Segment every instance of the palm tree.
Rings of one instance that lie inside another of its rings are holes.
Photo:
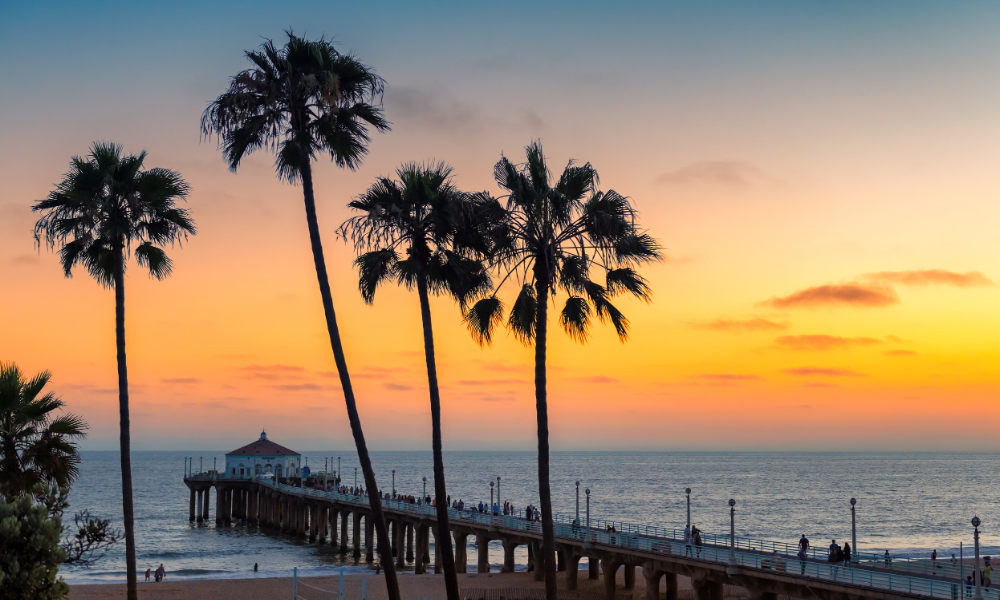
[[[177,172],[159,168],[144,170],[145,150],[137,155],[122,156],[122,146],[108,142],[94,143],[88,157],[73,157],[71,168],[57,188],[32,208],[44,213],[35,226],[36,243],[41,243],[42,237],[51,249],[58,245],[65,276],[70,277],[74,266],[80,263],[104,288],[114,288],[116,307],[116,336],[120,416],[120,443],[127,570],[128,599],[137,599],[132,484],[130,461],[129,401],[124,325],[125,321],[124,287],[126,264],[131,254],[158,281],[169,277],[173,264],[161,246],[182,241],[195,232],[195,225],[187,210],[174,206],[177,200],[186,198],[190,188]]]
[[[557,181],[553,182],[539,141],[526,147],[527,162],[516,166],[503,156],[493,170],[499,186],[507,192],[506,208],[495,215],[493,261],[503,278],[492,296],[479,300],[466,312],[465,321],[479,344],[491,344],[493,330],[503,319],[504,303],[495,295],[506,281],[517,281],[521,287],[505,324],[524,345],[535,345],[535,381],[538,447],[538,473],[543,532],[543,554],[547,599],[556,599],[553,522],[551,509],[546,374],[547,315],[550,298],[560,289],[568,295],[558,321],[573,340],[586,342],[593,313],[602,321],[610,321],[623,343],[628,337],[628,321],[609,299],[626,292],[649,302],[651,296],[647,282],[633,269],[640,264],[660,259],[659,243],[637,227],[636,214],[628,199],[613,191],[597,191],[598,175],[590,163],[575,167],[571,160]],[[604,286],[592,279],[591,268],[605,270]]]
[[[328,40],[309,41],[287,31],[288,43],[279,50],[270,39],[257,51],[245,52],[253,67],[232,77],[229,89],[209,105],[202,117],[201,128],[204,135],[217,135],[224,155],[232,170],[236,171],[244,155],[264,147],[276,152],[276,169],[280,178],[302,184],[309,235],[331,344],[372,510],[390,600],[400,600],[398,582],[389,551],[390,545],[375,478],[361,425],[336,319],[317,218],[311,164],[317,153],[327,153],[338,166],[357,169],[367,151],[369,126],[380,132],[390,129],[380,106],[385,81],[352,55],[339,53]]]
[[[440,546],[448,600],[459,600],[457,576],[450,535],[441,435],[440,403],[429,295],[449,294],[459,301],[464,311],[468,300],[492,287],[490,278],[480,258],[485,247],[477,233],[476,220],[477,197],[458,190],[451,177],[452,169],[443,163],[423,166],[410,162],[397,170],[398,181],[383,177],[348,206],[363,213],[346,221],[338,230],[345,239],[352,238],[358,251],[367,250],[354,261],[360,275],[359,288],[366,303],[372,304],[378,285],[393,280],[411,290],[416,286],[420,304],[432,418],[432,441],[437,521],[436,543]]]
[[[27,494],[39,484],[55,484],[60,487],[68,487],[78,475],[80,459],[73,441],[84,436],[87,425],[80,417],[72,414],[56,415],[52,413],[64,407],[64,402],[50,392],[42,394],[51,377],[51,373],[45,370],[28,380],[14,362],[0,363],[0,496],[9,499]]]

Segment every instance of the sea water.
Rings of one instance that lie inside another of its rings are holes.
[[[1000,552],[1000,485],[994,480],[1000,466],[1000,454],[882,453],[596,452],[552,452],[550,464],[554,512],[575,516],[578,480],[581,522],[586,522],[586,489],[590,489],[590,518],[683,529],[686,519],[686,487],[691,487],[691,521],[707,533],[729,534],[729,498],[736,499],[736,535],[794,543],[803,532],[818,547],[851,540],[850,498],[857,497],[857,551],[881,553],[888,549],[895,557],[927,557],[934,548],[943,559],[964,544],[967,559],[972,553],[972,516],[981,517],[981,553]],[[189,492],[183,481],[185,456],[194,456],[194,466],[224,465],[224,453],[204,451],[172,452],[133,452],[132,457],[136,545],[139,572],[164,564],[170,579],[288,576],[294,566],[303,574],[331,573],[334,567],[348,566],[347,573],[374,569],[331,547],[239,523],[216,527],[214,492],[207,524],[189,523]],[[519,509],[538,504],[537,458],[535,452],[445,452],[446,480],[451,499],[464,499],[466,506],[489,501],[499,475],[500,503],[510,501]],[[122,526],[120,462],[118,452],[83,452],[80,476],[72,488],[70,512],[87,509]],[[428,493],[434,494],[431,452],[370,452],[380,488],[404,494],[421,495],[426,476]],[[123,542],[90,567],[61,567],[60,572],[71,584],[125,581],[125,550]],[[343,483],[353,485],[358,459],[352,450],[302,451],[314,471],[322,468],[327,457],[340,458]],[[498,569],[504,558],[499,540],[489,544],[489,561]],[[478,561],[472,535],[468,552],[471,573]],[[526,566],[527,550],[519,546],[516,558],[520,570]]]

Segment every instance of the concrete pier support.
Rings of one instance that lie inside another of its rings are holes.
[[[329,535],[331,547],[339,547],[338,519],[338,515],[340,515],[340,511],[333,507],[329,507]]]
[[[326,540],[328,525],[328,516],[329,508],[326,506],[318,506],[318,533],[319,531],[318,540],[319,544],[324,544]]]
[[[545,554],[542,550],[542,541],[540,540],[533,543],[534,549],[534,580],[539,582],[544,581],[545,575]]]
[[[748,588],[750,600],[777,600],[777,594],[772,591],[763,591],[756,589]]]
[[[456,573],[466,573],[468,560],[467,554],[468,536],[468,532],[454,531],[455,551],[455,555]]]
[[[636,567],[634,564],[625,564],[624,567],[624,577],[625,589],[634,589],[635,585],[635,581]]]
[[[249,522],[255,524],[259,522],[260,518],[259,512],[260,510],[259,502],[260,496],[259,490],[255,489],[251,489],[250,494],[250,499],[249,503],[250,509]]]
[[[309,507],[310,516],[309,537],[310,542],[316,542],[319,533],[318,529],[319,517],[319,513],[320,507],[316,504],[311,504]]]
[[[435,540],[435,549],[434,553],[435,557],[434,564],[434,574],[441,574],[443,569],[443,564],[441,550],[441,546],[438,542],[437,536],[437,532],[434,530]]]
[[[220,487],[216,486],[216,515],[215,522],[217,526],[222,526],[224,521],[223,518],[223,499],[225,495],[224,491]]]
[[[562,549],[563,556],[565,560],[564,566],[566,571],[566,589],[571,591],[576,590],[578,585],[579,563],[582,555],[578,553],[574,547],[567,546]]]
[[[414,528],[413,524],[405,524],[406,538],[406,555],[405,557],[407,561],[414,561]]]
[[[343,510],[341,514],[341,527],[340,552],[345,554],[348,550],[348,523],[350,512],[349,510]]]
[[[616,594],[616,578],[617,570],[622,564],[611,559],[601,559],[601,565],[604,577],[605,600],[615,600]]]
[[[366,562],[370,563],[374,561],[374,547],[375,529],[372,522],[373,518],[369,515],[365,515],[365,524],[364,522],[365,536]]]
[[[643,565],[643,575],[645,582],[645,600],[660,600],[659,587],[660,589],[660,581],[664,572],[656,569],[650,561]]]
[[[396,566],[399,570],[405,567],[405,563],[404,559],[405,553],[405,545],[406,541],[405,537],[406,529],[406,524],[398,519],[393,525],[393,530],[395,541],[395,546],[394,550]]]
[[[502,542],[504,553],[504,563],[500,573],[513,573],[515,568],[515,549],[519,546],[518,542],[512,539],[504,539]]]
[[[361,555],[361,524],[362,514],[358,511],[353,512],[353,538],[352,542],[353,550],[353,556],[355,559],[359,559]]]
[[[709,580],[706,578],[704,573],[694,572],[691,577],[691,582],[694,592],[695,600],[723,600],[723,587],[722,583]]]
[[[490,573],[490,568],[488,556],[488,539],[484,533],[477,533],[476,536],[477,552],[478,556],[477,565],[477,573]]]
[[[195,520],[196,491],[192,487],[190,490],[190,499],[189,518],[189,522],[194,522]]]
[[[430,548],[431,526],[427,526],[427,530],[424,537],[424,548],[423,561],[424,565],[430,564]]]
[[[428,527],[425,525],[417,525],[415,535],[416,539],[415,560],[415,574],[422,574],[426,572],[424,560],[427,551],[426,548],[426,539],[428,535]]]
[[[599,579],[600,573],[600,565],[599,560],[593,557],[588,557],[588,580],[595,580]]]

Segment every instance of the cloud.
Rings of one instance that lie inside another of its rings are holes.
[[[273,389],[284,391],[318,391],[339,389],[339,386],[323,385],[312,383],[303,383],[299,384],[286,384],[267,386]]]
[[[950,285],[963,288],[972,287],[992,286],[996,283],[980,272],[976,271],[960,273],[939,269],[920,269],[922,270],[898,271],[892,272],[888,271],[868,273],[861,276],[867,280],[913,286],[940,285]]]
[[[531,382],[526,380],[514,379],[493,379],[491,380],[461,380],[457,383],[461,385],[473,386],[494,385],[519,384],[526,384]]]
[[[36,255],[23,254],[15,256],[10,259],[10,264],[14,266],[33,266],[39,264],[41,261],[40,257]]]
[[[281,379],[300,379],[302,374],[306,371],[303,367],[288,365],[275,364],[273,365],[251,365],[239,368],[247,374],[243,377],[249,379],[253,378],[270,380]]]
[[[897,349],[884,352],[885,356],[896,357],[908,357],[919,356],[916,352],[908,350],[901,349]]]
[[[543,119],[532,109],[525,107],[512,109],[500,118],[484,114],[474,105],[463,101],[438,86],[432,90],[402,86],[391,86],[386,89],[385,100],[388,112],[395,115],[394,120],[411,124],[436,133],[445,133],[455,136],[473,136],[483,134],[488,127],[497,126],[505,129],[524,130],[538,132],[545,129],[546,125]]]
[[[806,367],[795,368],[785,369],[784,372],[791,375],[800,376],[820,376],[843,377],[863,377],[866,375],[845,369],[832,368]]]
[[[383,387],[387,388],[386,389],[399,391],[410,390],[414,389],[412,386],[400,384],[392,383],[385,383]]]
[[[166,378],[161,380],[161,382],[167,384],[189,384],[200,383],[202,379],[194,378]]]
[[[868,337],[854,337],[850,338],[821,334],[814,335],[780,336],[773,341],[776,345],[795,350],[813,350],[824,351],[834,349],[847,349],[854,346],[868,346],[882,344],[881,340]]]
[[[515,399],[511,396],[485,396],[477,398],[482,401],[493,402],[509,402]]]
[[[711,374],[691,375],[692,378],[714,381],[723,382],[754,381],[763,379],[759,375],[749,374],[741,374],[719,373],[717,374]]]
[[[595,376],[576,378],[576,380],[585,382],[594,383],[617,383],[618,379],[606,376]]]
[[[788,323],[772,321],[767,319],[759,318],[743,320],[735,320],[719,319],[705,323],[693,322],[687,323],[690,327],[715,331],[739,332],[754,331],[778,331],[788,329]]]
[[[857,307],[879,307],[897,304],[901,302],[893,289],[883,285],[867,285],[855,283],[834,284],[811,287],[784,297],[773,298],[761,303],[776,308],[812,308],[822,306],[843,305]]]
[[[692,163],[679,169],[662,174],[655,180],[659,183],[673,185],[710,184],[739,188],[749,187],[768,179],[764,173],[751,164],[739,161],[721,160],[707,160]]]

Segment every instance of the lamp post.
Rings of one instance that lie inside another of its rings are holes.
[[[354,487],[356,491],[357,489],[357,467],[355,467],[355,485]]]
[[[589,488],[585,489],[586,499],[586,526],[589,533],[590,527],[590,492]]]
[[[500,476],[497,476],[497,504],[499,505],[502,501],[500,490],[501,478]]]
[[[395,469],[393,469],[392,472],[392,498],[395,499],[396,493],[395,485],[394,483],[394,479]]]
[[[856,529],[856,521],[855,506],[857,502],[855,498],[851,498],[850,501],[851,508],[852,528],[852,537],[851,541],[852,557],[857,556]]]
[[[422,498],[421,503],[426,502],[426,483],[427,479],[425,475],[423,478],[423,494]]]
[[[730,546],[729,569],[735,569],[737,565],[736,561],[735,546],[735,509],[736,501],[730,498],[729,502],[731,517],[731,541]]]
[[[341,471],[341,460],[339,456],[338,459],[338,468],[336,472],[338,475]],[[337,481],[336,482],[339,486],[339,481]]]
[[[691,499],[690,501],[691,488],[687,487],[685,490],[687,498],[687,526],[690,530],[691,522]]]
[[[973,575],[975,582],[975,591],[974,600],[983,600],[983,597],[981,587],[981,581],[979,561],[979,533],[978,528],[982,521],[975,515],[971,522],[974,527],[975,555],[974,570]]]
[[[575,481],[576,489],[576,525],[579,526],[580,522],[580,508],[579,495],[580,489],[579,491],[580,481]]]
[[[490,484],[490,490],[491,498],[490,505],[488,508],[489,513],[492,514],[493,510],[494,498],[493,491],[494,493],[493,487],[494,489],[494,482],[490,480],[489,486]]]

